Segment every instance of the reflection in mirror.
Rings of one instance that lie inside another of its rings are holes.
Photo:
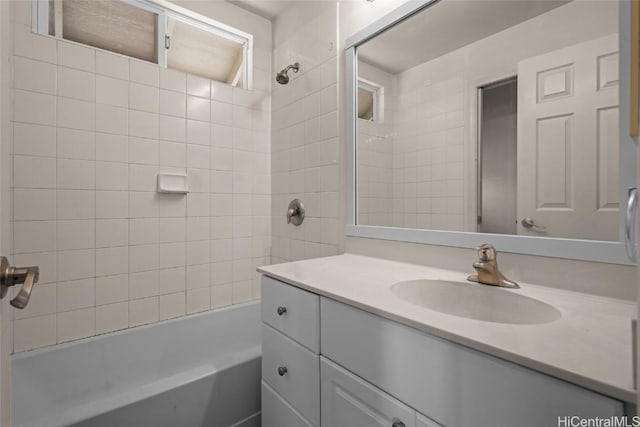
[[[357,78],[383,88],[386,102],[377,107],[384,120],[379,122],[369,111],[372,97],[358,90],[357,147],[357,224],[365,225],[618,241],[618,6],[616,1],[488,1],[442,0],[357,47]]]

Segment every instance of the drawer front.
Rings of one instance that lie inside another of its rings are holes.
[[[319,357],[297,343],[267,325],[263,324],[262,341],[262,373],[264,381],[314,425],[319,425],[320,414]]]
[[[319,353],[319,296],[273,279],[263,276],[262,281],[262,318],[264,322],[300,343],[315,353]]]
[[[625,413],[621,402],[520,366],[427,334],[406,326],[322,297],[321,306],[321,344],[324,356],[332,360],[441,424],[458,427],[503,426],[535,427],[557,425],[558,417],[570,414],[586,418],[620,416]]]
[[[305,420],[300,414],[285,401],[268,385],[262,381],[262,427],[313,427],[310,423]]]
[[[387,394],[322,357],[321,362],[322,427],[391,427],[395,425],[403,425],[407,427],[415,427],[415,411]]]

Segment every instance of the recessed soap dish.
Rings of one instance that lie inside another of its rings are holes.
[[[158,174],[157,181],[157,190],[159,193],[182,194],[188,194],[187,177],[185,174]]]

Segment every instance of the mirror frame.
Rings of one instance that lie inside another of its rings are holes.
[[[501,252],[505,252],[629,265],[636,265],[627,257],[624,236],[626,203],[629,189],[636,186],[636,142],[629,133],[630,79],[630,30],[631,4],[629,0],[619,0],[619,103],[620,107],[619,132],[619,190],[618,241],[605,241],[514,235],[504,235],[483,233],[357,225],[357,138],[358,130],[357,109],[358,67],[357,48],[362,44],[438,2],[440,0],[410,0],[345,40],[345,96],[346,184],[346,221],[345,232],[347,236],[466,248],[474,248],[481,244],[490,243]]]

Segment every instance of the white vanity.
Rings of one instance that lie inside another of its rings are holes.
[[[465,282],[462,273],[347,254],[340,256],[262,267],[263,353],[263,427],[315,426],[320,427],[436,427],[557,426],[559,417],[578,416],[585,418],[620,416],[628,412],[626,402],[636,401],[632,381],[631,330],[630,321],[636,308],[632,303],[523,284],[519,291],[487,287],[487,292],[512,293],[557,309],[558,314],[515,324],[483,321],[444,313],[410,302],[392,289],[395,283],[421,279],[454,281],[476,290],[485,286]],[[498,303],[490,309],[517,312],[520,308],[511,301],[510,306]]]

